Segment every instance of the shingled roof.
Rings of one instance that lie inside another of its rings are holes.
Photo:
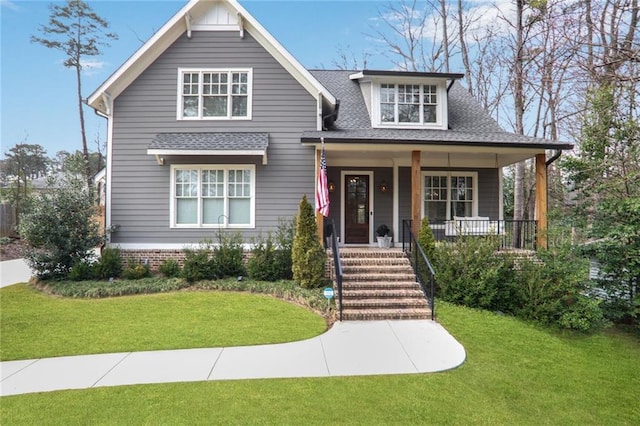
[[[498,124],[478,103],[459,82],[455,82],[449,90],[448,106],[449,130],[373,128],[369,114],[358,81],[348,78],[357,71],[345,70],[311,70],[312,75],[332,93],[340,102],[340,109],[338,118],[331,129],[323,131],[305,131],[302,136],[302,142],[318,142],[322,136],[326,142],[385,144],[393,143],[474,145],[491,146],[511,146],[527,148],[570,149],[574,146],[569,143],[525,136],[504,131]]]

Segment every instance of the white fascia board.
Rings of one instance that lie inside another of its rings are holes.
[[[266,165],[268,162],[266,149],[264,150],[182,150],[160,149],[147,149],[147,154],[156,156],[160,165],[164,164],[164,160],[163,156],[239,156],[262,156],[262,165]],[[160,159],[162,159],[162,164],[161,163]]]
[[[261,156],[265,154],[267,150],[181,150],[159,149],[147,149],[147,155],[162,155],[193,156]]]
[[[319,93],[332,105],[336,106],[336,100],[334,96],[305,68],[243,7],[235,0],[227,0],[229,4],[241,14],[242,18],[245,22],[245,28],[281,65],[316,99]]]
[[[127,87],[173,43],[186,29],[185,16],[200,0],[191,0],[168,21],[100,86],[88,97],[88,105],[103,112],[99,101],[102,93],[107,91],[114,99]]]
[[[211,0],[192,0],[182,8],[100,86],[88,97],[88,105],[95,109],[105,112],[100,102],[101,94],[108,91],[114,100],[121,93],[181,35],[187,30],[185,15],[190,13],[192,21],[197,12],[191,13],[195,6],[202,4],[205,8],[207,3],[211,4]],[[316,99],[320,92],[330,104],[335,106],[337,99],[316,79],[260,24],[235,0],[223,0],[222,3],[227,5],[239,13],[244,21],[244,27],[310,94]]]

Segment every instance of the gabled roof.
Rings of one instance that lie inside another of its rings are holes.
[[[218,25],[224,29],[237,30],[240,35],[246,30],[316,99],[320,98],[331,107],[335,107],[336,100],[332,94],[307,70],[254,18],[241,6],[237,0],[191,0],[168,21],[139,49],[122,65],[99,87],[90,95],[87,102],[89,106],[105,114],[109,114],[110,102],[118,96],[150,65],[173,43],[185,32],[189,34],[192,29],[198,29],[198,23],[202,28],[212,24],[199,22],[199,18],[207,18],[207,14],[211,15],[212,8],[219,15],[220,9],[229,22]]]
[[[312,70],[311,73],[340,100],[340,114],[330,131],[307,131],[303,133],[302,143],[317,143],[322,136],[326,142],[361,143],[373,144],[380,143],[399,143],[441,145],[477,145],[489,147],[506,147],[511,146],[521,148],[570,149],[574,146],[569,143],[520,135],[504,131],[498,124],[477,102],[460,83],[456,82],[452,85],[448,93],[449,130],[373,128],[370,116],[357,78],[350,78],[355,74],[370,75],[383,75],[421,77],[436,77],[456,80],[460,74],[406,73],[394,71],[385,72],[377,71],[329,70]]]

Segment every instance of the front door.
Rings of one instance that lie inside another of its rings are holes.
[[[345,243],[350,244],[369,244],[370,219],[369,180],[369,175],[345,175],[344,181],[345,183]]]

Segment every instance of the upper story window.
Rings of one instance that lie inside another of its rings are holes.
[[[380,124],[415,124],[419,125],[424,124],[434,124],[438,122],[438,94],[436,85],[404,84],[390,84],[386,83],[380,85]]]
[[[251,119],[252,75],[251,69],[239,70],[203,70],[181,69],[179,75],[178,119]]]

